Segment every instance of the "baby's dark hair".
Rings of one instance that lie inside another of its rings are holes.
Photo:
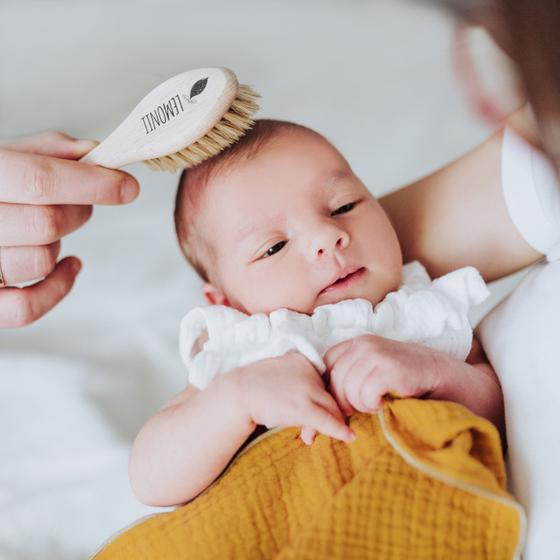
[[[217,174],[229,171],[240,165],[251,160],[267,145],[272,141],[289,132],[299,132],[313,135],[322,138],[318,133],[306,127],[291,122],[265,119],[258,119],[249,131],[234,144],[225,149],[217,155],[192,168],[184,170],[181,176],[176,196],[174,217],[177,236],[180,247],[187,260],[204,281],[208,281],[208,265],[212,258],[211,252],[204,240],[196,237],[196,220],[202,195],[211,178]]]

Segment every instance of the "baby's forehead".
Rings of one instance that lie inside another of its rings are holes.
[[[248,169],[258,168],[259,172],[264,173],[277,171],[279,165],[283,166],[281,171],[287,175],[298,172],[298,167],[289,164],[290,158],[295,158],[299,161],[303,160],[314,161],[320,169],[324,169],[326,174],[332,161],[318,157],[312,146],[318,146],[327,150],[338,157],[344,168],[349,168],[344,158],[332,144],[322,136],[309,129],[288,128],[277,132],[276,134],[247,152],[240,154],[230,160],[221,161],[206,177],[206,186],[211,188],[215,185],[235,184],[238,177],[247,173]]]
[[[347,162],[334,146],[323,137],[313,131],[295,129],[285,131],[270,138],[250,151],[239,154],[234,158],[220,161],[205,177],[200,177],[205,183],[201,197],[202,202],[200,209],[201,225],[205,230],[208,221],[215,221],[219,215],[229,223],[235,222],[245,216],[253,221],[254,213],[263,213],[274,218],[277,214],[275,206],[278,197],[289,197],[293,203],[305,196],[319,200],[336,193],[340,186],[355,182],[356,178]]]
[[[310,165],[306,167],[305,156],[297,161],[291,169],[290,160],[270,157],[268,152],[263,152],[253,162],[254,166],[239,167],[223,173],[221,177],[216,177],[208,186],[205,210],[212,212],[218,207],[228,222],[235,221],[234,213],[241,220],[245,219],[253,221],[261,215],[273,219],[286,212],[290,217],[296,215],[296,206],[304,204],[306,208],[318,208],[322,209],[341,197],[351,192],[355,193],[357,180],[349,166],[330,166],[317,158],[313,159]]]

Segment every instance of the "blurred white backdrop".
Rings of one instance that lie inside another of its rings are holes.
[[[374,194],[379,195],[431,172],[483,141],[491,132],[469,113],[451,71],[450,46],[454,21],[446,14],[410,0],[230,0],[183,1],[3,0],[0,4],[0,138],[9,139],[56,128],[76,137],[102,140],[123,120],[138,101],[162,81],[185,70],[205,66],[227,66],[262,94],[260,117],[288,119],[316,128],[338,147]],[[114,532],[153,509],[138,505],[128,487],[126,468],[129,447],[143,422],[185,384],[185,373],[178,354],[178,324],[187,311],[202,302],[199,280],[182,259],[175,241],[172,214],[176,175],[152,173],[138,163],[126,169],[141,181],[139,200],[124,208],[97,207],[89,224],[63,240],[62,253],[79,255],[84,266],[70,295],[46,317],[26,328],[0,332],[0,559],[72,560],[86,557]]]

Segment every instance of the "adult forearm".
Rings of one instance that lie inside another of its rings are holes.
[[[404,261],[420,260],[433,278],[465,266],[473,266],[479,270],[486,281],[498,279],[527,266],[542,257],[520,235],[509,215],[502,190],[501,167],[502,131],[477,148],[433,174],[379,199],[396,231],[403,250]]]

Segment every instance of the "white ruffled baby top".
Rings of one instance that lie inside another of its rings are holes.
[[[463,361],[469,354],[472,342],[472,330],[467,316],[468,308],[483,301],[490,294],[477,269],[469,267],[458,270],[432,281],[421,263],[413,262],[403,267],[402,287],[397,291],[389,293],[374,309],[370,302],[362,299],[347,300],[316,308],[312,316],[280,308],[268,315],[262,314],[248,315],[229,307],[217,306],[195,308],[186,315],[180,326],[180,352],[188,371],[188,382],[203,390],[216,377],[234,368],[269,358],[281,356],[290,351],[298,351],[307,357],[321,374],[326,370],[322,357],[330,347],[363,334],[373,334],[399,341],[420,344],[444,351]],[[200,349],[200,340],[206,340]]]

